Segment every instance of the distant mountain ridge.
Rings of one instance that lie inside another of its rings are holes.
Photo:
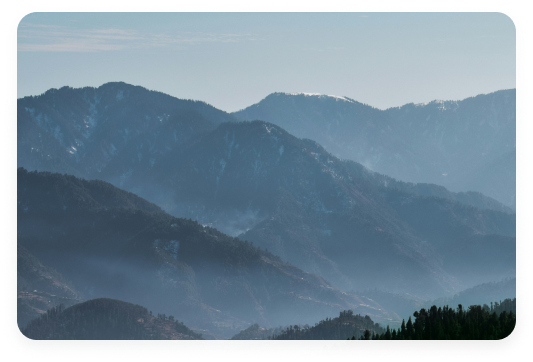
[[[140,178],[139,169],[149,172],[158,163],[168,164],[169,155],[182,147],[186,141],[195,135],[213,130],[223,122],[234,122],[238,120],[235,116],[219,110],[203,102],[178,99],[165,94],[121,82],[105,83],[98,88],[88,87],[77,89],[66,87],[50,90],[39,96],[18,99],[17,161],[19,166],[32,170],[66,173],[80,177],[102,179],[121,187],[135,171]],[[435,196],[448,198],[483,209],[487,208],[507,212],[513,210],[483,195],[470,192],[452,193],[436,185],[410,185],[411,192],[422,193],[426,196]],[[364,108],[368,107],[348,98],[305,94],[275,94],[298,97],[324,99],[329,102],[348,103]],[[395,179],[384,176],[384,182],[395,183]],[[496,167],[505,167],[502,159]]]
[[[110,135],[103,134],[90,148],[97,154],[106,150],[99,145],[109,143],[108,138],[117,138],[117,150],[98,171],[89,159],[69,164],[90,175],[85,177],[102,179],[147,199],[176,216],[194,219],[207,226],[212,226],[228,234],[249,240],[308,272],[320,275],[343,289],[367,289],[378,285],[386,290],[422,293],[427,299],[458,291],[474,284],[515,276],[515,216],[509,209],[496,201],[476,192],[453,193],[438,185],[405,183],[371,171],[356,162],[338,159],[314,141],[296,138],[279,126],[266,122],[223,122],[217,125],[214,120],[207,129],[194,128],[196,121],[187,124],[195,130],[176,142],[173,135],[181,132],[180,121],[166,123],[168,128],[137,132],[139,136],[134,138],[120,137],[130,133],[129,120],[119,117],[121,111],[130,114],[133,106],[119,106],[125,98],[117,99],[117,84],[110,84],[108,94],[117,116],[107,122],[117,125]],[[35,130],[45,130],[34,112],[34,118],[27,119],[29,111],[19,108],[29,125]],[[140,118],[149,111],[141,108],[136,116],[140,128],[153,124]],[[54,154],[55,159],[61,160],[73,155],[63,150]],[[325,97],[337,103],[355,104],[339,98]],[[53,98],[49,97],[44,104],[53,109]],[[18,165],[23,166],[28,163],[26,158],[20,156]],[[42,168],[49,169],[51,164],[41,163]],[[366,113],[369,109],[357,104]],[[69,172],[66,166],[60,172]]]
[[[242,237],[270,250],[307,271],[321,275],[343,288],[353,288],[355,279],[361,288],[370,287],[375,283],[388,283],[388,288],[412,288],[417,285],[425,285],[424,291],[439,295],[456,283],[455,279],[466,281],[469,276],[452,270],[469,264],[464,260],[458,261],[463,254],[453,255],[458,248],[472,257],[472,265],[479,267],[491,260],[493,270],[483,267],[489,281],[504,270],[510,277],[513,271],[515,215],[507,213],[480,209],[457,202],[458,195],[434,185],[417,185],[402,183],[372,172],[354,162],[338,160],[313,141],[298,139],[275,125],[260,121],[222,124],[215,130],[197,135],[169,154],[168,160],[148,169],[137,169],[122,186],[164,206],[172,214],[195,219],[234,235],[242,233]],[[103,175],[116,184],[125,165],[118,164],[108,169],[115,173],[115,180],[109,175]],[[489,238],[491,247],[483,255],[476,255],[473,249]],[[372,271],[378,260],[384,264],[379,271]],[[467,285],[483,281],[468,280]],[[473,193],[465,195],[475,197],[481,195]]]
[[[121,82],[111,82],[97,88],[89,87],[75,89],[68,87],[57,89],[51,89],[39,96],[17,99],[17,156],[19,165],[36,170],[68,173],[80,177],[93,177],[103,170],[110,161],[121,154],[121,150],[134,142],[137,148],[134,157],[140,157],[139,152],[143,152],[145,156],[144,162],[154,163],[156,155],[164,154],[168,149],[199,132],[215,128],[220,123],[235,120],[234,117],[203,102],[178,99],[163,93],[148,90],[142,87],[134,86]]]
[[[401,107],[380,110],[345,97],[300,93],[272,93],[258,103],[232,114],[243,120],[263,120],[280,126],[296,136],[315,140],[336,157],[357,161],[373,170],[403,181],[419,183],[432,183],[444,186],[454,191],[477,191],[496,199],[514,209],[516,201],[516,160],[516,89],[510,89],[456,101],[433,101],[426,104],[407,104]]]

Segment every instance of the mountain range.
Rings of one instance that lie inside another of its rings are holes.
[[[274,93],[257,103],[233,114],[241,120],[262,120],[278,125],[297,137],[315,140],[336,157],[357,161],[372,170],[403,181],[419,183],[432,183],[444,186],[453,191],[477,191],[493,198],[514,209],[516,200],[516,89],[510,89],[477,96],[458,101],[433,101],[426,104],[412,104],[381,110],[345,97],[303,93]]]
[[[69,276],[70,283],[88,299],[106,297],[143,305],[155,311],[165,311],[200,331],[205,337],[228,338],[255,321],[267,326],[309,321],[349,308],[372,316],[376,320],[385,320],[390,317],[376,302],[339,290],[321,277],[305,272],[283,261],[278,257],[247,242],[228,236],[190,220],[172,217],[153,204],[102,181],[88,181],[65,175],[18,170],[18,244],[40,259],[33,264],[52,266],[59,273]]]
[[[388,293],[408,293],[424,301],[450,295],[476,285],[515,276],[516,232],[514,202],[499,191],[482,194],[491,187],[463,188],[474,175],[487,184],[509,187],[510,178],[499,172],[500,185],[489,171],[512,167],[507,158],[514,155],[514,91],[503,91],[462,101],[412,105],[381,111],[343,97],[277,93],[240,112],[230,115],[203,102],[183,100],[123,83],[109,83],[97,88],[48,90],[44,95],[18,99],[18,167],[45,172],[18,171],[18,235],[19,255],[32,254],[34,264],[68,278],[74,290],[86,299],[103,297],[123,300],[173,314],[207,338],[229,337],[255,322],[266,327],[309,322],[350,309],[380,322],[400,319],[374,300],[347,291],[377,288]]]

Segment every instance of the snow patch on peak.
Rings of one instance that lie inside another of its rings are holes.
[[[429,105],[435,105],[438,110],[443,111],[447,110],[451,110],[455,111],[459,106],[459,102],[457,101],[432,100],[434,101],[415,104],[413,105],[416,107],[423,107]]]
[[[299,95],[310,96],[315,96],[320,98],[325,97],[333,98],[337,100],[345,101],[350,103],[354,103],[354,101],[348,98],[341,96],[332,95],[328,95],[317,93],[310,93],[300,92],[292,93],[284,92],[281,94],[287,95],[291,95],[295,96]]]
[[[296,95],[313,96],[320,96],[323,94],[317,93],[310,93],[300,92],[292,93],[284,92],[281,94],[290,95]]]
[[[123,91],[121,90],[120,89],[117,93],[116,98],[117,101],[121,101],[124,97]]]
[[[345,101],[351,103],[355,102],[354,101],[345,97],[333,95],[327,95],[327,97],[335,98],[336,100],[340,100]]]

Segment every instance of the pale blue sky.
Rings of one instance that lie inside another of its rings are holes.
[[[202,100],[226,111],[235,111],[257,102],[275,91],[319,93],[346,96],[382,109],[411,102],[418,103],[438,99],[453,100],[515,87],[515,29],[512,20],[500,13],[177,13],[32,13],[23,18],[18,27],[18,97],[41,94],[49,88],[95,86],[111,81],[122,81],[182,98]]]

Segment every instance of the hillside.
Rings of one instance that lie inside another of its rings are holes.
[[[42,264],[36,257],[31,254],[23,247],[19,245],[17,249],[17,321],[20,328],[25,327],[29,322],[53,307],[61,304],[68,306],[81,302],[83,297],[65,277],[55,270]]]
[[[283,329],[282,327],[273,328],[269,328],[269,329],[261,327],[256,323],[241,331],[237,334],[232,337],[231,340],[266,340],[270,339],[274,336],[282,333]]]
[[[460,304],[464,306],[477,305],[488,306],[492,303],[497,304],[503,301],[511,301],[510,297],[514,296],[523,291],[524,286],[519,282],[524,279],[514,278],[507,278],[502,280],[493,282],[480,284],[461,291],[452,296],[431,300],[422,300],[413,295],[405,294],[401,295],[388,292],[375,288],[369,289],[362,291],[352,291],[353,294],[361,295],[376,301],[384,308],[399,315],[401,319],[388,323],[391,328],[398,328],[402,319],[406,320],[412,315],[413,311],[422,308],[430,309],[434,304],[438,307],[450,306],[454,307]],[[513,311],[516,315],[521,308],[515,303],[513,308],[506,308],[507,312]]]
[[[183,340],[203,339],[200,334],[194,332],[182,323],[174,320],[173,316],[167,317],[161,314],[156,318],[146,308],[122,301],[102,298],[87,301],[65,309],[62,305],[52,308],[40,317],[30,322],[21,332],[29,338],[39,340],[128,340],[133,339],[137,340],[150,339]]]
[[[137,163],[153,164],[156,159],[191,136],[199,132],[212,129],[222,122],[233,121],[234,117],[203,102],[178,99],[162,93],[120,82],[114,82],[105,84],[97,88],[89,87],[74,89],[69,87],[51,89],[39,96],[17,99],[17,158],[18,166],[34,170],[68,173],[79,177],[94,177],[107,167],[109,162],[117,158],[134,158]],[[126,156],[124,149],[129,147],[129,152]]]
[[[307,326],[300,327],[299,325],[292,326],[282,331],[282,333],[273,337],[273,339],[280,340],[339,340],[348,339],[354,336],[359,337],[363,335],[366,330],[379,334],[383,333],[384,329],[372,321],[368,316],[354,315],[352,311],[348,310],[340,313],[339,317],[322,320],[311,327]]]
[[[251,323],[259,322],[268,327],[298,321],[310,321],[347,308],[370,315],[377,320],[387,320],[389,316],[377,303],[339,290],[321,277],[305,272],[283,261],[278,257],[247,242],[223,234],[212,228],[203,226],[191,220],[175,218],[163,212],[156,206],[101,181],[88,181],[65,175],[33,172],[18,169],[18,244],[28,249],[41,260],[69,277],[75,287],[88,298],[104,297],[122,300],[146,306],[155,312],[166,311],[207,336],[208,334],[227,339]]]
[[[171,214],[194,219],[233,235],[237,235],[271,251],[305,271],[318,274],[344,289],[363,289],[377,287],[393,291],[420,294],[428,299],[455,292],[473,285],[514,275],[514,257],[515,215],[466,205],[450,197],[426,196],[431,186],[405,184],[374,173],[353,162],[338,160],[313,141],[298,139],[272,124],[259,122],[223,123],[217,129],[194,137],[172,153],[167,162],[154,166],[148,180],[138,181],[134,172],[124,186],[165,207]],[[146,185],[160,185],[156,189]],[[473,268],[477,273],[467,273]]]

